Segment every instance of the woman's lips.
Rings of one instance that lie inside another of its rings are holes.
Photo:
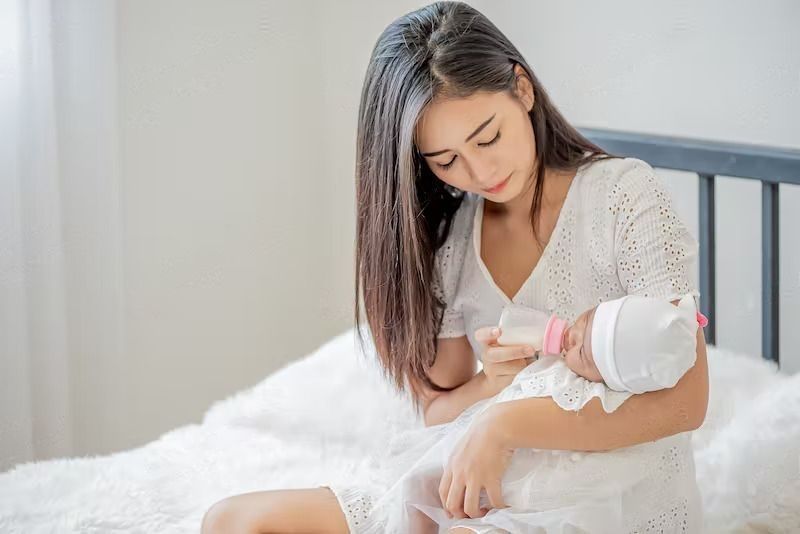
[[[483,190],[491,193],[496,193],[502,190],[507,184],[511,176],[510,174],[507,178],[497,185],[491,188],[485,189]]]

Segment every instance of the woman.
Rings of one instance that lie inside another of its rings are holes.
[[[553,312],[570,321],[594,304],[629,294],[662,297],[676,303],[681,294],[700,295],[690,277],[698,246],[672,209],[668,194],[650,166],[640,160],[611,156],[581,136],[560,114],[520,53],[496,27],[480,13],[462,2],[436,2],[399,18],[384,30],[373,49],[362,92],[358,120],[357,165],[356,324],[361,297],[375,349],[387,375],[400,390],[407,391],[428,426],[451,421],[473,403],[497,394],[528,364],[533,353],[520,346],[498,346],[493,328],[504,303],[513,302]],[[560,409],[551,398],[530,398],[499,404],[482,413],[453,451],[438,490],[444,507],[454,517],[479,517],[487,512],[478,508],[480,491],[486,491],[493,507],[503,507],[499,483],[514,448],[610,450],[697,429],[705,418],[708,390],[705,340],[699,330],[696,363],[673,388],[636,395],[611,414],[592,401],[577,414]],[[203,520],[203,532],[368,532],[370,505],[379,496],[374,488],[318,488],[254,492],[230,497],[212,505]],[[477,373],[476,354],[484,367]]]

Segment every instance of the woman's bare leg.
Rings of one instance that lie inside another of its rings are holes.
[[[344,514],[333,492],[327,487],[312,488],[258,491],[231,496],[214,503],[205,514],[202,521],[201,534],[282,534],[299,533],[332,534],[350,534]]]

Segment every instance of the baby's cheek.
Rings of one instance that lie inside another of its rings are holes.
[[[577,374],[583,377],[583,370],[579,364],[574,354],[568,352],[565,356],[565,362],[567,367]]]
[[[565,361],[567,365],[573,372],[582,377],[593,382],[603,382],[602,378],[598,373],[586,368],[579,355],[571,352],[568,352],[565,356]]]
[[[585,378],[593,382],[604,382],[604,378],[600,375],[598,370],[594,368],[590,368],[585,371]]]
[[[593,382],[602,383],[604,382],[603,378],[598,374],[595,372],[589,372],[586,378],[591,381]]]

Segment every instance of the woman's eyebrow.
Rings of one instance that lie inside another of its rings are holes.
[[[464,142],[467,142],[479,133],[493,120],[496,115],[496,113],[482,123],[466,138]],[[422,153],[422,155],[426,157],[430,157],[435,156],[441,154],[450,150],[449,148],[444,150],[434,151],[435,152]]]

